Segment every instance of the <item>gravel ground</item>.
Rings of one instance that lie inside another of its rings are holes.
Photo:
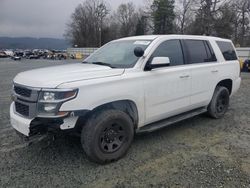
[[[36,60],[16,62],[6,59],[0,61],[0,187],[109,187],[184,187],[196,188],[197,187],[250,187],[250,74],[242,74],[243,82],[240,91],[232,98],[230,109],[223,119],[218,120],[214,120],[202,115],[193,118],[150,134],[141,135],[136,137],[127,155],[119,161],[108,165],[102,166],[89,162],[86,157],[82,149],[78,138],[62,135],[46,148],[46,140],[28,146],[16,135],[9,122],[10,91],[13,77],[19,72],[30,69],[66,63],[67,62]]]

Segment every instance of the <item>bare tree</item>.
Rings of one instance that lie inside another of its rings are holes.
[[[236,17],[236,13],[232,7],[229,3],[227,3],[221,6],[219,11],[217,15],[213,25],[214,25],[214,30],[217,36],[224,38],[233,38],[234,28],[234,24]]]
[[[192,5],[194,5],[195,0],[180,0],[177,2],[178,6],[176,6],[176,13],[177,25],[178,25],[180,29],[180,33],[183,34],[185,33],[186,27],[190,24],[193,19],[193,13],[191,9]]]
[[[209,35],[213,35],[215,34],[214,29],[214,25],[220,10],[220,7],[225,4],[227,0],[195,0],[194,9],[192,10],[195,10],[195,18],[193,22],[190,26],[190,28],[189,33],[194,34]]]
[[[87,1],[87,0],[86,1],[76,7],[75,12],[72,14],[70,23],[67,24],[67,28],[66,30],[65,37],[74,45],[76,45],[80,47],[86,46],[90,47],[92,46],[96,47],[101,45],[102,42],[101,37],[103,21],[108,14],[109,12],[107,6],[104,1],[100,0]]]
[[[248,0],[240,0],[236,2],[233,2],[234,9],[237,14],[236,17],[237,18],[235,21],[235,41],[241,45],[245,46],[247,41],[247,40],[244,39],[248,36],[246,35],[250,35],[250,30],[249,26],[250,18],[250,1]]]
[[[103,23],[104,19],[109,13],[109,12],[106,5],[102,2],[98,4],[95,12],[96,15],[94,16],[97,18],[97,22],[99,34],[99,47],[102,46],[102,39]]]
[[[134,34],[135,33],[136,21],[136,17],[137,17],[135,9],[135,5],[131,2],[125,4],[121,4],[118,8],[116,15],[118,20],[121,25],[120,32],[121,32],[121,36],[130,36]]]
[[[148,15],[147,11],[146,11],[141,8],[137,11],[136,15],[137,15],[135,35],[144,35],[148,33],[150,29],[148,28],[150,27],[149,24],[150,17]]]
[[[201,3],[200,11],[201,11],[203,15],[202,24],[204,32],[204,34],[209,35],[211,35],[213,30],[213,25],[215,18],[216,15],[218,10],[219,10],[219,3],[223,0],[201,0],[200,5]]]
[[[163,34],[177,32],[177,33],[188,34],[213,35],[226,38],[230,38],[237,44],[244,46],[250,45],[250,0],[177,0],[176,4],[173,0],[144,0],[145,4],[137,10],[132,2],[121,4],[118,8],[110,14],[110,10],[104,0],[85,0],[83,3],[78,5],[71,17],[71,21],[67,25],[65,36],[72,44],[81,47],[97,47],[111,40],[127,36],[149,34],[153,33],[158,34]]]

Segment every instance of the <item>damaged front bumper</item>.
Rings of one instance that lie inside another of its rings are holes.
[[[39,135],[43,136],[49,132],[54,132],[66,130],[73,130],[76,126],[76,125],[78,118],[77,116],[72,116],[61,118],[36,118],[30,119],[26,117],[24,117],[16,113],[15,112],[15,107],[13,102],[10,107],[10,121],[12,126],[17,132],[22,134],[27,140],[33,137],[38,137]]]

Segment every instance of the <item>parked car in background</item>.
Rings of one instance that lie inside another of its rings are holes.
[[[18,50],[14,52],[14,55],[19,57],[23,57],[24,56],[24,52],[22,50]]]
[[[29,57],[29,56],[33,55],[32,51],[28,50],[25,50],[23,56],[24,58],[28,59]]]
[[[14,54],[15,55],[11,56],[11,60],[12,59],[16,61],[20,61],[21,59],[21,57]]]
[[[6,50],[4,51],[6,55],[10,57],[14,55],[14,54],[13,50]]]
[[[27,59],[39,59],[39,55],[33,54],[32,54],[28,56]]]
[[[7,58],[8,56],[4,51],[0,51],[0,58]]]
[[[67,55],[63,53],[58,53],[57,55],[57,59],[60,60],[64,59],[64,61],[67,57]]]
[[[14,50],[13,56],[12,54],[11,59],[15,60],[16,61],[20,61],[24,54],[25,53],[21,50],[16,50],[15,52]]]

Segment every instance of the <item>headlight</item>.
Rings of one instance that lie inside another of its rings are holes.
[[[38,116],[41,117],[54,117],[63,116],[68,114],[68,112],[59,112],[59,110],[61,106],[63,103],[76,97],[78,90],[59,90],[54,89],[56,90],[45,90],[40,93],[39,98],[37,110],[38,112]]]
[[[75,97],[77,93],[77,90],[72,90],[68,91],[42,91],[40,97],[39,101],[42,102],[58,102],[68,100]]]
[[[49,92],[44,92],[42,98],[44,101],[54,101],[55,99],[55,93]]]

